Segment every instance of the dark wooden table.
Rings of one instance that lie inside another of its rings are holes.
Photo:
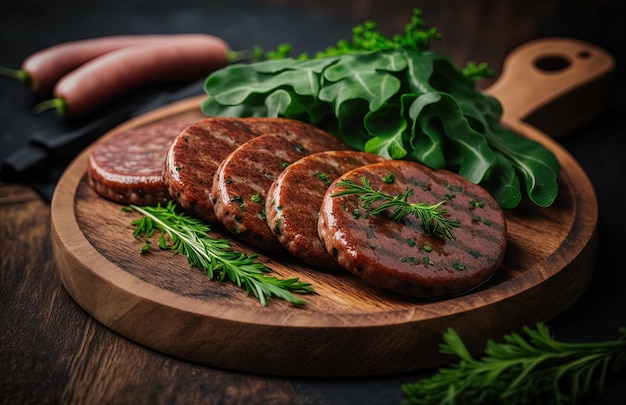
[[[596,190],[599,208],[600,245],[594,277],[586,293],[568,310],[547,324],[559,340],[589,341],[613,338],[619,326],[626,326],[626,275],[623,264],[626,194],[626,160],[617,143],[623,143],[625,133],[626,55],[625,5],[621,0],[532,1],[451,1],[362,0],[347,2],[321,0],[217,1],[148,2],[111,0],[104,2],[60,0],[55,2],[10,0],[3,3],[0,19],[0,65],[16,67],[33,51],[60,42],[87,37],[125,33],[180,32],[199,31],[224,37],[236,50],[258,45],[270,49],[283,42],[293,43],[296,53],[315,51],[350,35],[351,26],[374,18],[385,33],[400,32],[409,19],[411,7],[422,7],[428,25],[439,27],[445,38],[432,46],[461,66],[470,61],[486,61],[497,73],[507,52],[530,39],[548,36],[564,36],[587,40],[606,49],[617,59],[613,106],[605,115],[559,140],[588,174]],[[0,184],[0,403],[13,404],[77,403],[82,404],[126,403],[295,404],[393,404],[402,401],[401,385],[430,375],[435,370],[422,370],[407,374],[353,379],[295,379],[248,374],[207,367],[169,357],[121,337],[91,318],[63,289],[51,253],[49,191],[54,185],[54,180],[76,151],[64,151],[47,160],[46,166],[25,177],[4,178]],[[35,100],[22,85],[4,78],[0,82],[0,151],[3,159],[28,141],[30,134],[45,130],[61,132],[73,126],[51,114],[34,116],[29,112]],[[626,403],[626,376],[622,373],[608,383],[605,398],[595,403],[615,404]]]

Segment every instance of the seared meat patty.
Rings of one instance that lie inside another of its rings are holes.
[[[347,146],[331,135],[326,133],[294,132],[285,131],[281,133],[268,133],[257,137],[241,145],[222,161],[216,172],[211,193],[216,217],[228,230],[241,239],[259,248],[270,251],[283,251],[282,246],[267,225],[265,210],[267,192],[278,175],[290,164],[310,154],[321,151],[347,149]]]
[[[87,172],[89,184],[100,195],[115,202],[125,204],[155,205],[170,199],[169,195],[163,181],[162,175],[165,156],[172,142],[189,123],[176,123],[158,122],[140,128],[122,131],[97,144],[89,155]]]
[[[189,126],[173,141],[165,159],[165,166],[162,172],[162,176],[169,193],[179,206],[191,214],[201,219],[211,222],[215,222],[212,203],[209,195],[215,171],[223,159],[238,146],[257,135],[244,120],[236,118],[213,117],[198,121]]]
[[[336,270],[341,268],[333,257],[329,255],[319,237],[317,224],[322,200],[331,182],[344,173],[352,169],[372,163],[384,161],[383,157],[365,152],[332,150],[315,153],[296,161],[279,174],[268,190],[265,208],[268,226],[282,245],[291,253],[306,263],[320,269]]]
[[[221,162],[240,145],[249,140],[266,133],[273,133],[292,134],[299,137],[327,137],[329,134],[309,124],[294,120],[279,118],[243,118],[211,117],[196,122],[185,129],[173,142],[167,153],[163,175],[163,180],[172,198],[177,202],[179,206],[195,216],[209,222],[216,222],[213,203],[210,197],[210,193],[215,173]]]
[[[464,293],[486,281],[502,263],[506,246],[506,224],[503,212],[492,197],[486,190],[454,173],[444,170],[436,171],[418,163],[399,160],[389,160],[384,162],[360,167],[344,174],[331,185],[324,197],[320,213],[318,227],[319,234],[328,251],[342,267],[368,284],[405,295],[429,299],[438,299]],[[371,184],[372,188],[388,195],[403,194],[408,187],[412,192],[407,201],[414,203],[426,202],[433,205],[445,199],[443,207],[449,209],[449,220],[459,221],[460,226],[453,228],[455,239],[444,239],[425,232],[423,225],[415,216],[405,216],[398,222],[387,211],[377,215],[367,215],[356,195],[332,196],[345,187],[336,187],[336,183],[343,179],[349,179],[360,185],[364,176]]]

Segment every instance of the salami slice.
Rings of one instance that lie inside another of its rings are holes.
[[[120,132],[96,145],[89,156],[87,172],[89,184],[98,194],[117,203],[126,204],[155,205],[170,199],[162,177],[165,156],[173,140],[189,123],[167,122],[161,122],[130,130]]]
[[[439,299],[464,293],[484,283],[502,263],[506,246],[506,224],[503,211],[487,191],[454,173],[443,170],[435,171],[418,163],[399,160],[390,160],[361,167],[344,174],[331,185],[324,197],[319,217],[318,230],[328,252],[333,255],[342,267],[368,284],[405,295],[427,299]],[[371,188],[389,195],[403,194],[408,188],[412,192],[407,202],[435,204],[445,200],[445,206],[449,211],[449,219],[459,223],[459,227],[453,228],[454,239],[443,238],[427,233],[421,221],[414,216],[405,216],[398,220],[394,219],[387,210],[377,214],[368,215],[357,195],[332,196],[345,187],[336,185],[338,181],[348,179],[360,185],[364,176],[371,184]]]
[[[323,198],[331,182],[344,173],[357,167],[377,162],[385,161],[383,157],[369,153],[353,151],[333,151],[320,152],[307,156],[293,163],[280,173],[268,190],[265,210],[269,228],[283,246],[292,254],[308,264],[318,269],[333,270],[341,269],[337,262],[326,250],[318,235],[318,218]]]

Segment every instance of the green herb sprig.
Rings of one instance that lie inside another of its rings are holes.
[[[626,368],[626,327],[620,328],[618,338],[602,342],[572,343],[555,340],[544,323],[538,323],[535,329],[524,327],[527,338],[515,333],[505,336],[503,343],[488,342],[484,357],[477,359],[471,356],[457,333],[452,329],[448,329],[443,336],[445,343],[440,346],[440,352],[460,356],[460,362],[452,367],[440,369],[433,377],[402,385],[401,389],[405,397],[402,405],[421,404],[477,404],[502,403],[511,404],[544,403],[547,398],[553,404],[577,403],[585,396],[600,393],[604,387],[605,379],[609,371],[618,371]]]
[[[368,20],[363,23],[352,27],[352,39],[341,39],[334,46],[330,46],[311,55],[304,53],[300,54],[296,59],[301,60],[317,59],[361,52],[395,49],[399,48],[423,51],[428,49],[432,40],[440,40],[442,36],[435,27],[427,28],[423,15],[423,11],[418,8],[413,8],[410,22],[406,25],[403,33],[393,35],[389,37],[381,33],[376,22],[372,20]],[[288,58],[293,50],[292,43],[282,43],[274,50],[266,51],[257,46],[253,48],[253,61],[274,60]]]
[[[344,187],[346,188],[332,194],[333,197],[347,195],[358,195],[363,207],[370,215],[377,215],[388,209],[392,209],[392,216],[394,220],[399,221],[405,216],[412,215],[416,217],[421,221],[426,232],[442,238],[455,239],[452,228],[460,225],[457,221],[453,221],[447,218],[448,210],[440,206],[446,202],[444,200],[432,205],[424,202],[418,203],[412,203],[408,202],[408,197],[412,194],[412,190],[408,187],[403,194],[392,195],[386,194],[378,190],[374,190],[366,177],[361,177],[362,186],[349,179],[343,179],[337,182],[336,187]],[[379,206],[373,207],[376,202],[382,202]]]
[[[352,30],[352,40],[341,40],[337,42],[336,46],[329,47],[322,51],[315,53],[314,58],[321,58],[332,56],[362,52],[393,49],[399,48],[423,51],[428,49],[432,40],[440,40],[442,36],[435,27],[427,28],[421,9],[415,8],[412,11],[411,20],[405,27],[404,33],[400,34],[396,34],[389,37],[379,31],[377,23],[372,20],[365,21],[363,24],[355,26]],[[300,59],[305,59],[306,57],[300,55]]]
[[[232,250],[229,240],[212,238],[207,235],[211,228],[199,220],[182,212],[177,212],[177,206],[173,201],[169,201],[166,206],[142,206],[130,205],[124,210],[140,212],[143,216],[139,219],[132,221],[136,228],[133,234],[136,238],[146,237],[146,243],[141,249],[142,254],[150,250],[150,239],[154,236],[155,232],[159,232],[158,245],[160,249],[171,250],[186,257],[190,265],[198,268],[205,272],[211,280],[216,279],[220,281],[227,279],[238,286],[245,288],[246,295],[253,294],[265,306],[271,296],[279,297],[294,305],[304,305],[305,301],[297,297],[292,293],[307,294],[314,292],[309,283],[302,282],[297,278],[281,279],[265,275],[272,270],[257,260],[258,255],[250,255]]]
[[[462,70],[464,77],[473,81],[484,78],[489,78],[494,76],[495,72],[484,62],[477,64],[473,62],[468,62]]]

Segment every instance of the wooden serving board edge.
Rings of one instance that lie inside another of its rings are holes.
[[[130,339],[171,355],[193,361],[242,371],[299,376],[351,376],[393,373],[440,365],[445,361],[436,353],[441,334],[450,324],[466,325],[458,330],[461,336],[470,335],[474,340],[467,342],[470,351],[475,352],[483,349],[485,340],[510,331],[513,323],[516,327],[537,321],[550,319],[569,307],[584,292],[591,276],[597,243],[597,208],[595,199],[577,200],[576,237],[568,236],[562,243],[569,249],[578,252],[570,262],[564,261],[558,249],[534,271],[528,271],[517,278],[503,283],[501,293],[497,301],[487,299],[480,294],[472,295],[472,310],[467,310],[467,296],[447,300],[448,316],[444,319],[439,318],[436,311],[429,317],[423,314],[399,314],[406,319],[398,331],[397,319],[393,316],[362,327],[380,329],[376,335],[384,342],[385,333],[405,333],[412,338],[405,340],[406,350],[393,355],[399,360],[396,366],[381,366],[380,359],[358,360],[359,353],[348,351],[347,356],[353,356],[353,365],[315,364],[309,370],[300,367],[273,369],[261,363],[272,359],[258,359],[253,363],[229,364],[228,355],[204,354],[200,346],[183,349],[162,343],[160,339],[150,341],[145,334],[124,322],[124,312],[142,311],[146,316],[174,321],[179,311],[189,312],[197,315],[200,329],[217,327],[225,322],[238,322],[242,319],[230,318],[229,308],[209,309],[199,307],[196,300],[169,293],[120,271],[111,263],[99,255],[89,244],[67,206],[73,205],[75,193],[83,175],[90,147],[77,158],[63,175],[52,201],[52,233],[54,253],[64,286],[72,296],[85,310],[107,326]],[[534,129],[521,123],[506,123],[514,129],[530,133],[556,153],[563,166],[575,171],[574,176],[585,179],[580,186],[584,195],[589,195],[591,184],[571,156],[557,144]],[[288,316],[290,325],[328,327],[329,331],[317,335],[317,339],[346,338],[346,333],[339,335],[328,320],[323,318],[315,325],[310,324],[310,317],[299,318],[298,310]],[[259,334],[266,331],[269,322],[283,331],[290,328],[284,319],[264,316],[265,309],[260,307],[259,311],[252,311],[246,322],[258,325]],[[164,109],[160,109],[118,126],[111,134],[161,119]],[[170,115],[182,113],[199,104],[199,97],[165,107]],[[103,295],[96,300],[97,305],[85,306],[93,297],[86,298],[80,288],[84,285],[96,285]],[[560,286],[570,284],[572,279],[577,279],[576,287],[564,296],[559,293]],[[484,333],[466,333],[465,327],[483,329]],[[359,336],[359,328],[354,328],[348,335]],[[184,330],[187,326],[174,324],[170,328]],[[520,313],[519,306],[525,306],[525,313]],[[513,322],[508,319],[512,316],[520,316]],[[344,321],[349,321],[350,316],[343,314]],[[541,312],[540,316],[530,315],[535,311]],[[500,307],[495,314],[493,305]],[[553,272],[549,268],[562,269]]]

